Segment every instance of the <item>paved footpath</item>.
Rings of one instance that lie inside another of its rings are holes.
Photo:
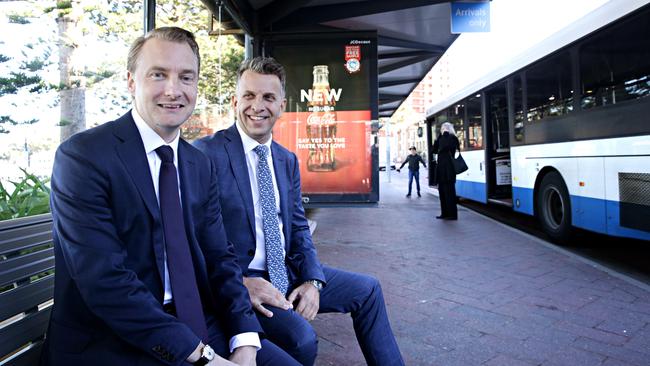
[[[538,240],[459,207],[459,222],[435,220],[439,212],[439,199],[423,186],[423,198],[406,198],[406,171],[399,174],[391,172],[392,182],[388,183],[385,173],[381,174],[381,200],[377,207],[318,208],[310,211],[309,217],[317,223],[314,238],[321,262],[343,269],[372,274],[381,280],[391,323],[407,365],[479,365],[494,366],[525,365],[650,366],[650,292],[647,286],[635,284],[611,275],[595,266],[554,249]],[[319,354],[316,365],[366,365],[355,338],[350,316],[341,314],[320,314],[313,322],[319,336]]]

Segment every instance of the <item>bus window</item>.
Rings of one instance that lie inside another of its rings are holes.
[[[460,149],[465,151],[465,130],[464,132],[465,106],[461,101],[460,103],[456,104],[448,109],[449,120],[453,125],[457,136],[460,143]]]
[[[487,102],[487,110],[488,132],[493,136],[491,145],[493,150],[497,152],[506,151],[509,147],[508,111],[505,83],[498,83],[486,92]]]
[[[572,87],[570,55],[565,51],[557,55],[544,60],[530,68],[526,73],[527,89],[527,105],[528,111],[527,115],[529,123],[535,121],[548,117],[565,115],[573,110],[573,92]]]
[[[524,142],[524,120],[523,99],[523,95],[522,78],[519,74],[513,77],[514,89],[513,87],[514,93],[513,99],[514,101],[514,140],[517,142]]]
[[[481,108],[481,94],[477,93],[476,95],[466,99],[466,104],[468,124],[468,134],[469,144],[468,149],[483,149],[482,119]]]
[[[581,46],[579,55],[580,61],[582,92],[581,107],[585,109],[617,103],[624,101],[642,98],[650,95],[650,41],[650,24],[647,20],[649,11],[647,10],[596,37],[592,38]]]

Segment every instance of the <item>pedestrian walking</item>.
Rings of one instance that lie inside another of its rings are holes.
[[[398,173],[404,165],[408,163],[409,176],[408,191],[406,197],[411,197],[413,179],[416,183],[417,193],[417,197],[421,197],[419,179],[419,165],[421,162],[426,169],[426,164],[422,158],[417,152],[415,145],[409,148],[410,153],[401,165],[397,170]]]

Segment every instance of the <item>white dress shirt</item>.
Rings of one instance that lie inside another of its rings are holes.
[[[253,149],[261,144],[250,137],[240,128],[239,123],[235,123],[241,138],[245,154],[254,207],[256,248],[255,254],[248,267],[250,269],[267,271],[266,257],[265,238],[263,228],[262,208],[260,204],[260,198],[257,177],[257,168],[259,161],[259,157]],[[280,214],[280,200],[278,187],[273,165],[273,159],[271,151],[272,136],[265,144],[268,148],[268,153],[267,160],[271,173],[275,198],[276,208],[278,215],[278,219],[281,242],[283,250],[283,258],[286,254],[285,249],[285,240],[283,232],[283,226]]]
[[[167,145],[171,147],[174,152],[173,162],[176,167],[177,177],[179,184],[179,194],[182,203],[182,195],[180,195],[180,179],[178,171],[178,147],[180,134],[180,130],[174,139],[168,144],[147,124],[139,114],[134,107],[132,110],[132,116],[143,142],[149,166],[156,197],[159,204],[159,177],[162,161],[155,151],[159,146]],[[237,335],[231,338],[229,344],[231,354],[235,348],[242,346],[254,346],[260,350],[261,346],[258,333],[254,332],[245,332]],[[163,303],[166,304],[173,300],[165,249],[164,256],[164,298]],[[208,340],[203,340],[205,344]]]

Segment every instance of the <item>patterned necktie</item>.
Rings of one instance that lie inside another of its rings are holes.
[[[285,265],[283,251],[280,234],[278,217],[271,173],[267,159],[268,149],[266,145],[258,145],[253,149],[259,155],[259,160],[257,172],[258,186],[263,222],[263,230],[265,238],[266,257],[267,267],[271,282],[282,294],[286,295],[288,288],[288,279],[287,270]]]
[[[203,312],[188,240],[186,234],[183,215],[180,200],[176,168],[173,162],[174,151],[168,146],[161,146],[155,150],[162,161],[159,177],[159,197],[166,249],[166,257],[175,308],[178,319],[188,325],[193,332],[205,342],[208,338],[207,326]]]

